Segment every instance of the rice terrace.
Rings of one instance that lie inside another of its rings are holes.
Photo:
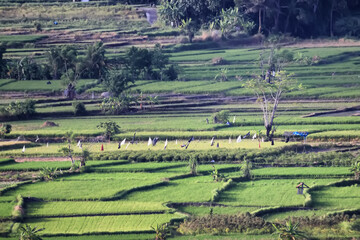
[[[352,0],[110,0],[0,0],[0,240],[43,240],[194,239],[360,239],[360,20],[360,2]]]

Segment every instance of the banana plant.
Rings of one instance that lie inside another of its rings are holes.
[[[284,224],[280,224],[277,226],[274,224],[272,224],[275,229],[275,234],[278,234],[278,239],[281,240],[289,240],[304,239],[308,239],[306,235],[304,235],[304,233],[298,230],[299,224],[300,223],[293,224],[290,218],[289,222],[287,222]]]

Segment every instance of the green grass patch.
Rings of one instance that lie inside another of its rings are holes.
[[[125,196],[124,200],[131,201],[138,201],[161,202],[205,202],[210,200],[212,195],[212,191],[220,187],[223,183],[214,182],[210,176],[199,176],[178,180],[170,181],[166,186],[162,186],[157,188],[139,192],[130,193],[129,195]]]
[[[351,175],[351,174],[348,167],[275,167],[270,168],[267,168],[255,169],[250,172],[255,176],[263,177],[284,176],[292,177],[311,176],[315,177],[318,176],[336,176],[338,177]]]
[[[103,240],[148,240],[153,238],[155,234],[151,233],[144,233],[140,234],[114,234],[108,235],[104,234],[98,235],[99,234],[94,235],[72,236],[64,237],[66,236],[52,237],[43,237],[44,240],[99,240],[100,237]]]
[[[27,204],[27,216],[32,217],[57,216],[64,216],[85,215],[108,214],[118,214],[147,213],[147,212],[151,213],[158,212],[169,211],[170,209],[164,206],[159,202],[139,202],[117,201],[65,201],[67,202],[60,201],[55,202],[31,202]]]
[[[13,209],[15,205],[15,203],[9,202],[1,202],[0,205],[0,218],[7,218],[11,217]]]
[[[220,199],[218,203],[234,206],[252,206],[256,207],[277,206],[302,206],[305,200],[304,195],[298,195],[296,187],[299,182],[303,182],[310,187],[337,181],[334,179],[302,179],[288,179],[266,180],[260,180],[238,183],[233,187],[221,194]]]
[[[52,79],[51,84],[47,84],[48,80],[28,80],[24,81],[17,81],[9,83],[0,87],[0,91],[24,91],[28,92],[35,91],[61,91],[66,88],[62,85],[62,81],[58,80],[53,80]],[[90,79],[82,79],[78,81],[77,87],[85,86],[88,82],[89,83],[94,81]]]
[[[69,158],[69,161],[46,161],[42,162],[38,161],[18,162],[13,163],[4,165],[0,165],[0,171],[36,171],[46,167],[51,168],[56,168],[64,170],[69,169],[71,166],[71,162]],[[87,166],[92,167],[111,164],[117,164],[126,163],[126,161],[122,161],[118,160],[119,161],[87,161]]]
[[[131,215],[109,216],[80,217],[54,218],[29,219],[25,221],[25,223],[41,228],[45,228],[45,230],[39,233],[52,235],[59,234],[81,234],[104,233],[135,232],[133,231],[152,231],[152,227],[165,223],[177,218],[182,218],[182,216],[177,214],[148,214],[146,215]]]
[[[323,216],[325,215],[329,212],[325,210],[299,210],[297,211],[289,211],[276,213],[266,214],[261,217],[264,217],[267,221],[271,221],[282,220],[291,217],[304,217]]]
[[[99,200],[105,198],[111,198],[122,192],[133,188],[154,184],[161,181],[155,179],[136,181],[124,178],[122,179],[109,180],[89,181],[84,180],[70,181],[66,180],[66,178],[62,178],[58,180],[49,182],[41,182],[34,184],[23,185],[14,190],[6,192],[4,196],[16,196],[20,194],[25,197],[34,197],[49,200]]]
[[[331,208],[331,211],[347,209],[360,209],[360,187],[356,184],[351,186],[345,187],[325,187],[319,190],[313,191],[312,190],[311,195],[313,200],[313,204],[315,208],[330,210]]]

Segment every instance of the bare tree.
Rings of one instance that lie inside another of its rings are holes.
[[[266,131],[266,135],[269,141],[273,141],[273,136],[276,129],[275,125],[274,120],[277,114],[278,106],[284,93],[291,91],[296,88],[302,87],[297,85],[296,79],[294,79],[294,75],[282,70],[282,63],[274,61],[276,53],[273,47],[270,52],[268,62],[268,64],[264,64],[262,58],[260,64],[261,71],[261,75],[255,75],[254,78],[245,83],[244,86],[253,92],[257,98],[257,103],[259,104],[263,114],[263,120]],[[275,67],[272,65],[276,65]]]

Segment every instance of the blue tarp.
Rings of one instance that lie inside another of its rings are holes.
[[[298,136],[300,136],[306,138],[308,134],[308,132],[293,132],[293,135]]]

